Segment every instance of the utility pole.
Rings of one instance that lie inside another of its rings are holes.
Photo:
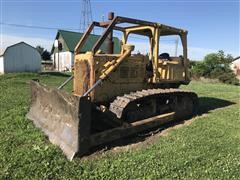
[[[92,21],[92,15],[91,4],[90,0],[82,0],[81,3],[82,1],[81,6],[82,6],[81,11],[80,26],[80,32],[84,32],[88,27]]]
[[[175,57],[177,57],[178,53],[178,43],[179,39],[177,38],[175,41]]]

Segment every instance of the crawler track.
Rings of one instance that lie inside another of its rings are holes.
[[[197,95],[193,92],[179,89],[148,89],[146,90],[138,91],[123,95],[124,96],[118,96],[110,105],[109,110],[116,114],[117,117],[127,122],[132,122],[151,117],[156,115],[174,111],[176,114],[175,119],[179,119],[188,118],[194,115],[196,111],[198,104],[198,99]]]

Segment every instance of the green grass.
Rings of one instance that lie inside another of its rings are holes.
[[[239,87],[235,86],[220,84],[210,84],[198,82],[193,82],[188,86],[182,87],[197,92],[200,98],[199,116],[194,118],[193,122],[176,129],[171,129],[166,136],[160,136],[156,143],[139,149],[131,149],[125,152],[114,153],[108,152],[104,155],[97,158],[77,159],[71,162],[67,160],[59,148],[51,144],[43,133],[32,124],[25,116],[29,107],[29,80],[33,78],[38,78],[43,82],[51,86],[55,86],[61,83],[66,77],[50,75],[24,74],[11,74],[0,76],[0,179],[71,179],[158,179],[162,178],[167,179],[177,178],[184,179],[240,179],[240,124],[239,109],[240,91]],[[69,85],[66,90],[71,91],[71,87]]]

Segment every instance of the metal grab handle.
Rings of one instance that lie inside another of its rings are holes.
[[[71,76],[58,87],[57,89],[59,89],[59,90],[63,88],[68,82],[72,80],[74,76],[73,75]]]
[[[90,89],[89,88],[87,92],[85,92],[83,96],[87,96],[91,91],[95,89],[95,87],[97,87],[102,81],[102,79],[99,79]]]

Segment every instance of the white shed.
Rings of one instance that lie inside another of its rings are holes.
[[[235,60],[231,63],[230,62],[230,67],[235,75],[236,75],[237,78],[240,79],[240,56],[237,57],[233,59]]]
[[[0,56],[0,73],[4,73],[23,72],[37,72],[41,70],[41,57],[39,53],[35,48],[24,42],[21,42],[8,47],[7,48],[2,56]]]
[[[74,50],[76,46],[83,34],[83,33],[68,31],[63,30],[59,30],[57,33],[54,43],[51,50],[54,69],[60,71],[71,71],[72,67],[74,63]],[[81,54],[91,50],[95,43],[96,43],[100,36],[98,35],[90,34],[88,39],[88,43],[85,44],[81,50]],[[114,45],[114,53],[118,54],[121,50],[121,43],[119,39],[115,37],[113,37]],[[106,46],[104,45],[100,47],[102,51],[106,51]]]

